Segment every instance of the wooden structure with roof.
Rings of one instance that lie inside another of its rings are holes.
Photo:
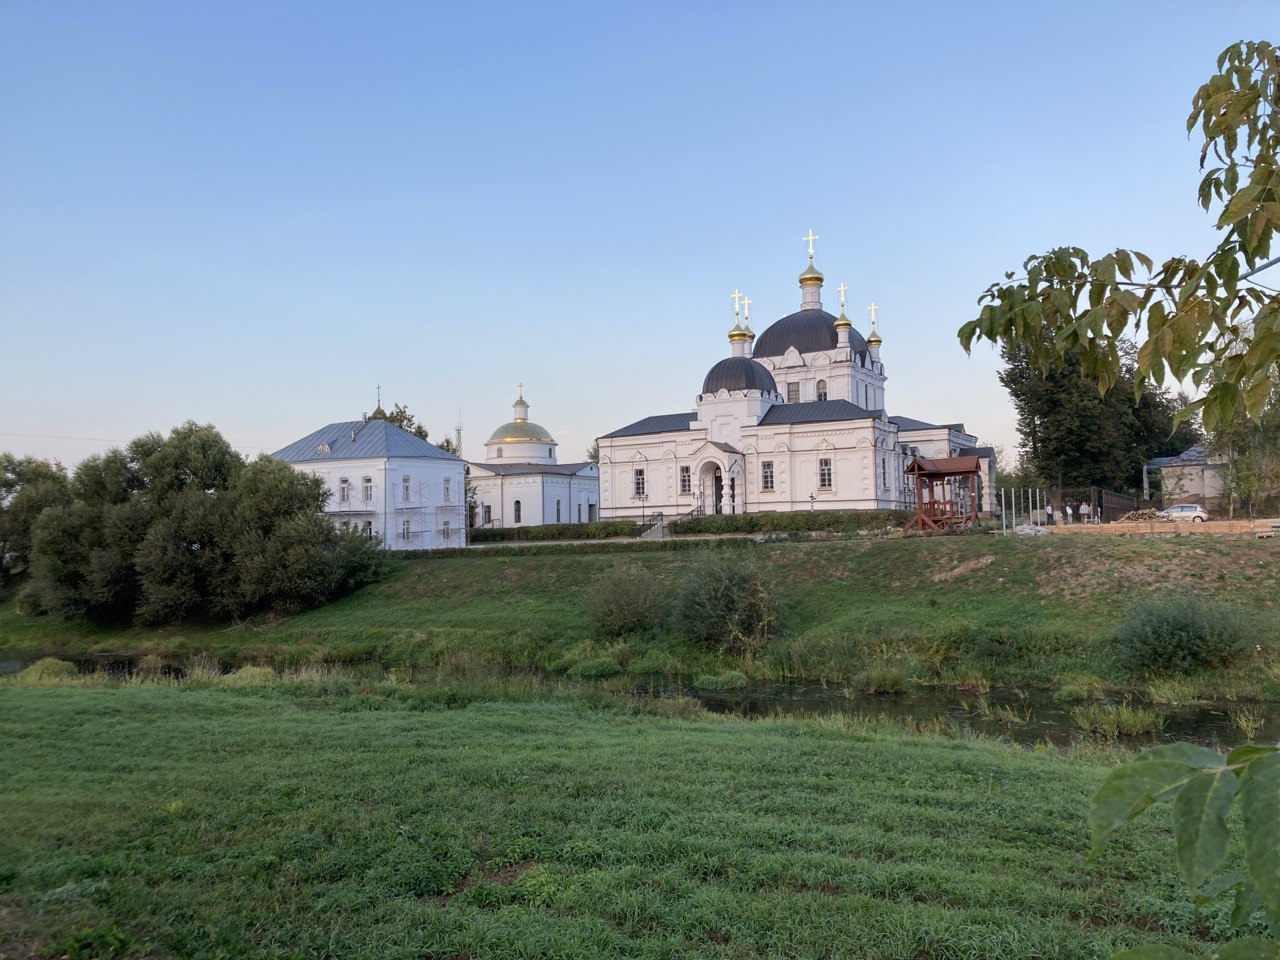
[[[904,474],[909,478],[914,478],[916,489],[916,514],[904,527],[905,531],[917,530],[923,532],[966,528],[975,524],[979,515],[979,493],[978,483],[982,470],[979,456],[961,456],[944,458],[915,457],[907,467]]]

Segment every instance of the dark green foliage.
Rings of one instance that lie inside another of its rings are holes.
[[[35,524],[30,566],[32,577],[22,599],[24,611],[67,619],[81,617],[103,624],[136,621],[145,625],[198,620],[227,621],[268,607],[292,612],[316,605],[377,576],[381,561],[377,545],[353,532],[338,532],[322,514],[325,497],[321,481],[264,456],[247,465],[212,427],[188,423],[173,430],[167,439],[151,433],[118,450],[84,461],[70,484],[77,499],[45,509]]]
[[[569,671],[570,675],[584,679],[597,679],[621,674],[624,668],[613,657],[599,657],[583,661],[577,664]]]
[[[736,670],[727,670],[717,674],[700,675],[694,678],[693,685],[695,689],[707,692],[726,692],[744,689],[749,685],[749,679],[743,672]]]
[[[78,671],[74,663],[51,657],[45,657],[30,665],[18,675],[17,682],[28,684],[38,684],[52,682],[76,676]]]
[[[753,540],[742,538],[727,538],[715,540],[685,540],[666,538],[667,539],[557,543],[550,542],[471,547],[446,548],[430,550],[409,550],[397,551],[397,559],[429,560],[451,559],[484,555],[515,557],[645,553],[733,549],[750,550],[758,545]]]
[[[1118,664],[1127,673],[1141,675],[1156,675],[1166,673],[1189,673],[1204,667],[1227,665],[1249,647],[1252,633],[1250,619],[1240,608],[1187,596],[1147,597],[1134,604],[1116,630],[1114,641]]]
[[[557,523],[541,525],[498,528],[473,528],[470,532],[470,542],[478,544],[485,543],[564,540],[589,540],[632,536],[636,530],[636,522],[629,520],[614,520],[585,523]]]
[[[28,566],[35,523],[46,507],[69,503],[72,499],[70,483],[65,471],[60,464],[29,457],[21,458],[5,453],[0,455],[0,587],[5,583],[13,571],[19,570]]]
[[[850,532],[895,529],[901,527],[910,517],[909,512],[892,510],[854,511],[830,511],[807,510],[790,512],[770,512],[747,514],[712,514],[675,521],[671,526],[672,534],[757,533],[822,531],[829,532]]]
[[[609,636],[620,636],[624,634],[651,629],[659,616],[662,587],[649,569],[634,562],[621,562],[598,574],[585,591],[583,602],[587,615],[600,632]]]
[[[854,682],[856,687],[866,693],[887,695],[901,693],[906,690],[909,680],[906,671],[900,666],[889,663],[873,663],[859,673]]]
[[[761,649],[778,624],[778,605],[772,582],[763,566],[739,552],[714,552],[698,558],[684,568],[674,597],[671,619],[674,630],[693,643],[731,653],[744,654]]]

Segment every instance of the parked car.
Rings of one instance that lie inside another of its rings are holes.
[[[1209,514],[1206,508],[1201,504],[1186,503],[1174,505],[1158,512],[1158,516],[1170,518],[1175,521],[1179,520],[1197,522],[1206,522],[1209,518]]]

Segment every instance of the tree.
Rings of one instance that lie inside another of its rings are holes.
[[[1122,367],[1120,384],[1103,394],[1081,373],[1069,354],[1066,366],[1044,370],[1034,363],[1029,351],[1009,344],[1003,350],[1006,366],[999,376],[1015,404],[1021,441],[1021,460],[1030,472],[1056,488],[1098,485],[1119,490],[1133,490],[1140,487],[1143,465],[1150,457],[1181,452],[1200,439],[1193,421],[1187,420],[1174,429],[1177,413],[1186,400],[1170,396],[1164,389],[1148,387],[1141,389],[1135,404],[1132,393],[1133,364]]]
[[[383,419],[425,440],[429,438],[428,430],[423,426],[416,423],[416,418],[403,404],[395,403],[390,413],[383,412],[380,405],[370,419]]]
[[[1226,473],[1223,489],[1233,512],[1237,504],[1252,518],[1267,509],[1280,494],[1280,386],[1274,390],[1267,407],[1255,418],[1248,420],[1238,419],[1221,424],[1209,442],[1210,453],[1222,455],[1226,463]]]
[[[186,423],[164,437],[154,433],[82,464],[69,485],[74,498],[44,508],[34,525],[30,559],[31,579],[20,600],[24,612],[105,623],[137,622],[155,624],[187,620],[230,620],[267,607],[293,611],[318,604],[377,575],[382,559],[377,545],[354,531],[339,532],[322,512],[327,495],[320,480],[265,456],[246,464],[213,427]]]
[[[1267,260],[1280,218],[1280,61],[1275,46],[1265,41],[1242,41],[1221,52],[1215,73],[1194,95],[1186,128],[1202,132],[1200,203],[1207,212],[1216,206],[1223,240],[1201,260],[1175,255],[1156,268],[1150,256],[1120,248],[1095,259],[1079,247],[1060,247],[1024,260],[1022,277],[1009,272],[980,296],[980,316],[960,327],[959,338],[966,351],[978,340],[987,340],[1024,353],[1032,365],[1043,371],[1077,369],[1103,390],[1119,385],[1125,376],[1124,340],[1141,338],[1132,379],[1135,400],[1145,382],[1161,386],[1170,373],[1177,381],[1189,380],[1204,393],[1178,412],[1181,419],[1201,412],[1206,432],[1239,415],[1260,417],[1277,382],[1280,357],[1280,294],[1252,280],[1256,274],[1280,260]]]
[[[22,569],[28,564],[35,522],[46,507],[71,502],[70,483],[62,464],[29,457],[21,458],[5,453],[0,455],[0,585],[5,584],[13,572]]]
[[[595,464],[599,465],[600,454],[598,441],[593,440],[586,452],[586,457],[588,461]]]
[[[460,455],[460,449],[452,438],[445,437],[436,445],[441,449],[456,456]]]

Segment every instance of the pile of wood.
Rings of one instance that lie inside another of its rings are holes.
[[[1171,518],[1167,516],[1160,516],[1158,510],[1151,508],[1144,508],[1131,511],[1119,518],[1119,522],[1158,521],[1163,522],[1170,521]]]

